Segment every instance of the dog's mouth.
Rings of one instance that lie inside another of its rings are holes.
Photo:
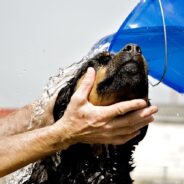
[[[129,61],[131,62],[127,62],[124,66],[124,69],[126,72],[131,74],[134,75],[138,73],[139,73],[138,64],[138,63],[134,61]]]

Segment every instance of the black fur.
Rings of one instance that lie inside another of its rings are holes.
[[[62,160],[59,165],[55,165],[52,157],[49,157],[39,162],[34,169],[31,178],[24,184],[32,184],[30,183],[39,184],[130,184],[134,181],[130,178],[130,173],[134,168],[132,155],[135,149],[135,147],[144,137],[148,127],[141,128],[141,134],[127,143],[119,146],[107,145],[98,145],[92,146],[88,144],[78,144],[70,146],[67,150],[58,153]],[[147,77],[145,73],[143,64],[142,57],[134,58],[132,59],[127,53],[126,57],[121,55],[117,57],[106,52],[103,52],[91,59],[80,68],[76,76],[68,82],[68,85],[59,92],[53,112],[55,120],[57,120],[62,117],[73,93],[77,82],[81,76],[85,73],[88,67],[91,66],[98,70],[100,66],[108,67],[108,77],[98,85],[97,92],[100,95],[105,95],[117,93],[117,101],[127,100],[135,98],[146,98],[148,95],[148,88]],[[99,147],[101,148],[101,153],[96,155],[94,150]],[[110,60],[116,60],[117,67]],[[136,70],[137,68],[140,74],[136,74]],[[47,179],[41,180],[40,178],[44,177]],[[131,63],[124,66],[125,64],[131,61]],[[140,63],[136,62],[140,60],[142,61]],[[121,59],[124,61],[119,61]]]

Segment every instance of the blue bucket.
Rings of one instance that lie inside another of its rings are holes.
[[[125,20],[119,29],[115,34],[107,36],[98,42],[95,47],[109,42],[109,46],[108,50],[111,52],[116,53],[122,49],[127,43],[134,43],[138,44],[141,48],[146,59],[148,63],[149,75],[164,83],[179,92],[184,94],[184,0],[178,0],[142,0],[134,9]],[[167,48],[167,53],[165,52]],[[163,77],[164,70],[165,72]]]

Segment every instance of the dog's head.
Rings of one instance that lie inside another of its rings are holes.
[[[78,71],[75,77],[69,81],[67,86],[60,91],[55,104],[53,113],[55,120],[59,119],[63,114],[68,104],[73,93],[79,86],[85,74],[88,67],[93,67],[96,71],[96,76],[94,84],[92,89],[89,95],[89,101],[95,105],[109,105],[117,102],[139,98],[143,99],[148,100],[148,87],[147,66],[146,62],[139,46],[134,44],[127,44],[118,54],[114,55],[106,51],[98,54],[86,62],[82,66]],[[139,137],[139,141],[145,136],[146,130]]]

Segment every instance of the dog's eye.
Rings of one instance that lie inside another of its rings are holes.
[[[107,56],[106,57],[100,58],[99,63],[104,65],[108,64],[108,63],[111,59],[111,57]]]
[[[108,62],[112,59],[112,55],[108,52],[102,52],[104,53],[100,53],[100,54],[95,57],[97,58],[95,58],[98,63],[104,65],[108,64]]]

